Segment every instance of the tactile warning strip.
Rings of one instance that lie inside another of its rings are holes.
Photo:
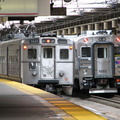
[[[80,106],[78,106],[60,97],[50,93],[34,87],[30,86],[20,83],[17,82],[4,79],[0,79],[0,82],[4,83],[25,93],[30,95],[34,94],[42,98],[50,103],[55,106],[57,107],[55,108],[49,108],[51,109],[56,113],[61,115],[64,120],[107,120],[107,119],[88,110]]]

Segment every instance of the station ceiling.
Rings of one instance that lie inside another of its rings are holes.
[[[48,20],[45,20],[41,22],[37,23],[35,23],[36,26],[45,25],[49,25],[58,23],[62,23],[68,21],[70,21],[71,19],[71,21],[75,19],[82,19],[88,17],[93,17],[97,15],[102,15],[112,13],[110,12],[120,11],[120,4],[116,3],[118,4],[112,4],[111,7],[107,8],[95,8],[88,12],[84,12],[80,15],[71,15],[60,17],[56,17],[52,19]]]
[[[47,19],[42,19],[44,20],[40,21],[41,17],[43,16],[40,16],[40,20],[39,18],[36,18],[37,19],[39,19],[39,21],[37,22],[33,20],[35,19],[34,17],[29,17],[30,22],[31,21],[34,21],[33,24],[34,22],[35,26],[40,27],[41,25],[44,26],[48,26],[53,24],[62,23],[68,21],[72,21],[76,19],[82,19],[87,17],[91,17],[91,16],[93,17],[100,14],[102,15],[105,14],[109,14],[111,12],[116,11],[120,11],[120,3],[115,2],[118,1],[118,0],[98,0],[98,1],[93,3],[85,4],[87,6],[85,9],[84,6],[80,6],[76,3],[79,3],[77,2],[82,0],[80,0],[70,0],[74,2],[72,3],[68,2],[69,3],[64,2],[65,4],[65,5],[62,3],[58,3],[58,6],[57,5],[56,3],[54,7],[54,8],[56,7],[65,7],[68,9],[67,12],[67,15],[63,15],[62,17],[62,15],[52,16],[46,16]],[[22,20],[21,21],[22,24],[25,19],[25,17],[21,18],[22,17],[9,17],[8,21],[9,20],[14,20],[14,18],[18,20]],[[66,0],[51,0],[51,2],[57,2],[64,1]],[[70,6],[68,4],[72,5],[74,3],[76,4],[73,6],[75,7],[68,7],[66,6]],[[100,1],[104,1],[105,2],[100,2]],[[98,7],[96,6],[98,3]],[[87,1],[88,0],[85,0],[83,1]],[[76,8],[75,5],[76,5],[77,5]],[[91,0],[90,0],[89,1],[93,1]],[[115,1],[113,2],[111,1]],[[88,7],[89,6],[91,7]],[[101,6],[103,7],[100,7]],[[69,10],[69,13],[68,11]]]

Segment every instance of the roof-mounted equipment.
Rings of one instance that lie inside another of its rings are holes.
[[[56,33],[42,33],[41,32],[40,37],[56,37],[57,36]]]

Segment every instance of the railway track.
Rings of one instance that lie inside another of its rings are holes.
[[[110,120],[120,120],[119,118],[120,118],[119,110],[120,108],[120,96],[115,95],[113,96],[104,96],[100,97],[102,96],[88,95],[78,95],[78,96],[76,95],[75,97],[64,95],[63,94],[60,96],[67,100],[71,101],[73,103],[83,107],[91,111],[92,111],[97,114],[100,114],[105,117],[109,119]]]
[[[115,95],[111,97],[106,96],[108,97],[102,97],[104,96],[100,97],[102,96],[91,95],[87,97],[85,96],[86,97],[81,96],[83,97],[78,96],[80,97],[77,96],[76,98],[79,99],[90,101],[98,103],[109,106],[120,109],[120,96],[119,95]],[[70,96],[69,97],[65,95],[63,95],[61,96],[68,99],[69,100],[73,98]]]
[[[120,96],[116,95],[110,98],[103,97],[92,95],[90,97],[85,100],[87,100],[99,103],[110,106],[115,108],[119,108],[120,110]]]

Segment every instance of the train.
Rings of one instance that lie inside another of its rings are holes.
[[[44,33],[37,35],[30,35],[25,36],[25,34],[21,32],[18,32],[14,34],[10,34],[6,35],[6,39],[5,40],[0,42],[0,77],[18,81],[19,82],[26,84],[35,86],[39,85],[41,89],[45,90],[50,92],[59,93],[63,90],[67,95],[71,95],[72,94],[73,86],[73,82],[74,76],[73,72],[74,68],[74,52],[73,46],[74,42],[68,39],[63,38],[61,37],[57,37],[56,34],[52,33]]]
[[[114,35],[111,30],[100,30],[96,31],[92,30],[93,31],[84,31],[81,35],[77,36],[73,36],[69,35],[65,36],[58,36],[54,33],[43,33],[39,35],[29,35],[22,32],[18,32],[17,34],[8,34],[4,40],[0,42],[0,77],[18,81],[28,85],[39,86],[40,88],[49,92],[53,92],[58,94],[64,91],[65,94],[70,95],[74,95],[75,91],[78,95],[79,92],[84,94],[115,93],[120,93],[120,34]]]
[[[114,35],[111,30],[101,30],[95,31],[97,30],[92,30],[90,31],[85,31],[79,36],[74,39],[75,43],[75,68],[74,72],[75,76],[74,80],[75,88],[80,88],[80,90],[84,93],[94,94],[99,93],[120,93],[120,34]]]

